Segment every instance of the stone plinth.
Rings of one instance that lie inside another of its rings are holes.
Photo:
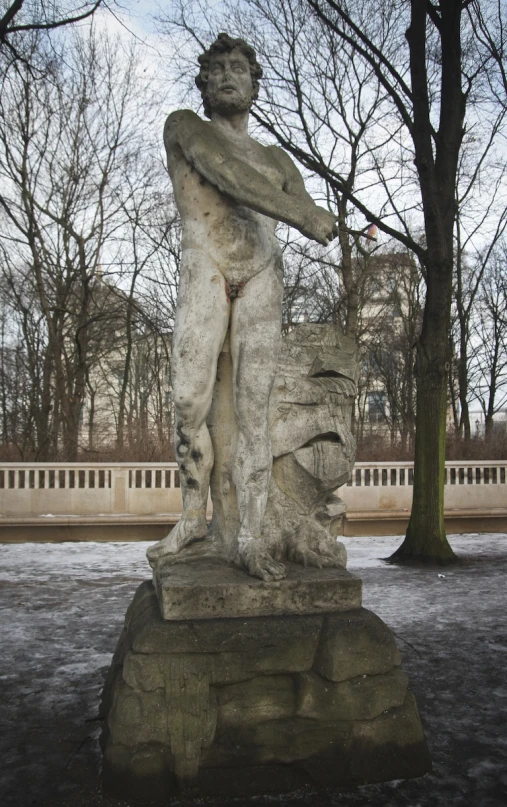
[[[129,609],[103,693],[101,711],[105,721],[101,741],[104,753],[104,786],[115,795],[147,801],[184,793],[194,796],[216,795],[245,796],[270,792],[287,792],[307,785],[344,786],[419,776],[430,770],[430,761],[415,701],[399,666],[400,656],[391,632],[376,615],[358,606],[329,613],[163,621],[153,583],[147,581],[140,586]]]
[[[210,559],[165,566],[158,564],[153,577],[162,615],[165,620],[228,618],[326,613],[350,610],[361,606],[361,580],[342,568],[328,569],[305,568],[294,563],[286,563],[287,577],[282,581],[266,582],[246,575],[244,571],[225,564],[223,561]]]

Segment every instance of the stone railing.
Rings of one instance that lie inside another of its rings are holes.
[[[411,509],[413,485],[413,463],[406,462],[378,463],[356,463],[350,482],[336,492],[346,501],[349,511],[402,511]],[[446,462],[445,477],[445,510],[474,509],[482,510],[498,508],[507,508],[507,488],[506,479],[507,461],[491,462],[492,461],[454,462]]]
[[[23,526],[78,525],[100,526],[127,523],[146,525],[175,523],[181,512],[182,504],[177,464],[169,463],[113,463],[109,464],[53,463],[0,463],[0,525],[5,536],[7,527]],[[413,484],[413,465],[408,462],[388,463],[356,463],[350,482],[336,491],[347,503],[346,532],[361,534],[380,534],[380,531],[401,529],[411,509]],[[491,518],[497,518],[500,530],[506,529],[507,519],[507,462],[446,462],[445,512],[446,520],[475,519],[469,530],[491,529]],[[377,522],[376,526],[359,526],[359,522]],[[484,527],[478,519],[490,519]],[[211,505],[209,501],[207,514],[211,515]]]
[[[19,463],[0,464],[0,513],[2,517],[25,516],[91,516],[172,515],[181,513],[181,496],[177,463],[113,463],[109,464],[53,463],[37,464]]]

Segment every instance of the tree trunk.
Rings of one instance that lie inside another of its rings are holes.
[[[444,496],[447,388],[450,354],[448,336],[452,287],[452,274],[444,268],[429,264],[427,268],[428,289],[421,336],[417,346],[416,363],[417,407],[417,426],[415,440],[414,479],[414,493],[412,510],[404,543],[389,559],[396,562],[408,560],[426,563],[448,563],[457,560],[446,538],[444,518]]]
[[[452,364],[448,376],[448,390],[452,411],[454,430],[456,437],[461,437],[461,420],[460,413],[458,409],[458,400],[459,394],[456,393],[455,377],[453,371]],[[451,356],[454,356],[453,346],[451,341]]]
[[[488,413],[485,417],[485,440],[487,443],[491,443],[493,432],[494,419],[492,415]]]
[[[457,220],[457,229],[456,270],[457,278],[456,299],[459,323],[459,338],[458,381],[459,396],[461,415],[460,413],[459,428],[460,433],[464,438],[465,442],[471,442],[471,432],[468,402],[468,388],[469,384],[468,373],[468,342],[470,311],[470,307],[464,305],[463,290],[463,251],[461,245],[461,234],[459,220]]]
[[[40,411],[37,423],[37,441],[36,460],[46,462],[51,460],[51,429],[50,425],[51,411],[51,404],[52,388],[51,390],[52,360],[51,351],[47,348],[44,355],[42,377]]]
[[[419,414],[415,440],[414,485],[414,496],[409,524],[404,542],[391,558],[396,561],[411,560],[430,563],[445,563],[456,559],[446,537],[444,518],[444,492],[446,420],[446,404],[447,400],[446,377],[430,370],[426,359],[419,375],[417,387],[417,407]]]
[[[78,458],[78,436],[79,424],[71,420],[66,420],[64,424],[63,451],[63,462],[77,462]]]
[[[456,0],[441,5],[440,33],[442,58],[440,123],[434,154],[426,59],[427,3],[423,0],[411,0],[411,24],[406,35],[409,43],[414,119],[412,135],[415,149],[415,159],[422,195],[427,249],[425,259],[427,290],[422,329],[416,354],[417,400],[413,505],[405,540],[391,558],[394,562],[409,560],[430,563],[449,563],[457,560],[446,538],[444,518],[444,488],[447,386],[451,359],[449,343],[453,271],[453,232],[456,205],[455,192],[457,165],[463,134],[462,128],[465,109],[465,97],[461,88],[461,46],[460,35],[461,3]]]
[[[339,234],[339,239],[342,256],[341,263],[341,274],[346,294],[346,315],[345,334],[353,339],[357,341],[358,320],[359,298],[357,280],[355,277],[352,262],[352,249],[349,236],[344,229],[340,229]],[[347,202],[344,196],[338,197],[338,220],[340,227],[346,227],[347,207]]]
[[[467,399],[465,397],[461,397],[461,393],[460,392],[461,412],[461,426],[463,430],[463,436],[465,442],[471,442],[471,432],[470,415],[468,403]]]
[[[91,453],[94,449],[94,445],[95,415],[95,391],[90,388],[89,390],[90,398],[90,407],[88,429],[88,449]]]

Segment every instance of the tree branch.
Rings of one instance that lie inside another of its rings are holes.
[[[2,30],[3,19],[0,23],[0,39],[4,39],[6,35],[18,32],[26,31],[45,30],[50,30],[81,21],[93,15],[98,8],[103,2],[103,0],[96,0],[91,9],[79,15],[68,17],[63,19],[45,23],[29,23],[22,25],[6,25],[5,30]],[[17,14],[23,4],[24,0],[17,0],[17,3],[14,3],[10,11],[16,4],[20,7],[11,16],[11,20]]]

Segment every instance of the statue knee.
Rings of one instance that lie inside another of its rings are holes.
[[[173,395],[174,411],[177,417],[191,421],[199,417],[199,413],[212,401],[208,401],[208,396],[201,391],[195,388],[187,387],[179,390],[176,386],[173,390]]]
[[[202,423],[206,416],[206,402],[203,395],[190,391],[185,390],[173,394],[173,399],[176,421],[186,429],[194,429],[199,427]]]

